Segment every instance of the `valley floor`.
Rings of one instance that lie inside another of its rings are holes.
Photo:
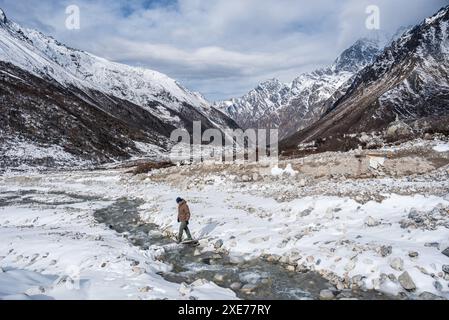
[[[165,235],[173,235],[177,230],[175,198],[180,196],[188,200],[192,213],[191,229],[201,245],[197,251],[229,255],[231,262],[239,263],[259,257],[283,266],[286,272],[315,271],[330,281],[329,290],[336,296],[344,290],[360,288],[365,290],[374,289],[395,298],[449,298],[449,178],[449,149],[445,141],[401,146],[375,154],[351,152],[343,154],[333,153],[312,156],[302,159],[281,161],[278,168],[264,166],[200,165],[173,167],[135,176],[120,169],[114,170],[24,174],[5,173],[0,179],[0,298],[137,299],[174,299],[237,298],[235,292],[222,287],[218,276],[215,282],[198,281],[191,285],[181,285],[165,280],[159,274],[171,269],[169,265],[158,260],[165,247],[150,246],[147,250],[132,245],[125,237],[95,220],[94,212],[124,198],[142,200],[138,213],[144,222],[156,224]]]

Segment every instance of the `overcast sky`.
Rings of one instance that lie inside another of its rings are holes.
[[[9,18],[25,26],[35,28],[70,46],[88,51],[108,59],[133,65],[147,67],[168,74],[190,89],[201,92],[210,100],[223,99],[242,95],[262,81],[275,77],[288,83],[301,73],[332,63],[338,54],[360,37],[372,35],[374,31],[369,31],[365,26],[367,5],[377,5],[380,9],[380,33],[394,33],[399,27],[414,25],[449,3],[448,0],[248,0],[95,0],[32,0],[0,0],[0,7],[5,10]],[[79,30],[70,30],[65,27],[67,5],[78,5],[80,9],[81,24]]]

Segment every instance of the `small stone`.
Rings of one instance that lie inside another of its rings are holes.
[[[442,254],[448,257],[449,257],[449,247],[447,248],[443,251],[442,250]]]
[[[288,265],[286,269],[286,270],[290,272],[294,272],[296,269],[296,267],[292,265]]]
[[[390,266],[395,270],[399,271],[403,271],[404,263],[402,259],[398,257],[394,258],[390,261]]]
[[[101,268],[105,268],[107,264],[104,262],[101,264]]]
[[[442,271],[447,274],[449,274],[449,265],[443,265],[442,267]]]
[[[232,290],[236,291],[241,289],[242,288],[242,284],[239,282],[235,282],[231,284],[230,287]]]
[[[145,273],[145,269],[135,266],[132,269],[132,271],[138,275],[144,274]]]
[[[225,275],[221,274],[217,274],[214,276],[214,280],[220,282],[224,282],[225,278]]]
[[[427,247],[431,247],[439,249],[440,245],[438,242],[427,242],[429,243],[425,243],[424,246]],[[444,255],[444,250],[443,253]],[[448,253],[449,255],[449,252]]]
[[[417,252],[411,251],[413,252],[409,252],[409,257],[411,258],[415,258],[419,256],[419,253]]]
[[[308,269],[305,265],[301,264],[296,267],[296,272],[303,273],[307,272],[308,270]]]
[[[309,263],[313,263],[315,260],[316,259],[312,256],[308,256],[306,259],[307,262]]]
[[[280,261],[281,257],[282,256],[276,255],[270,255],[265,259],[269,262],[272,263],[276,263]]]
[[[4,273],[3,267],[2,269],[0,266],[0,273]]]
[[[443,290],[443,286],[439,281],[435,281],[433,284],[435,288],[437,291],[441,291]]]
[[[214,246],[215,249],[218,249],[222,247],[223,246],[223,242],[220,238],[219,240],[215,241]]]
[[[322,290],[320,293],[320,299],[323,300],[331,300],[335,298],[335,297],[334,293],[330,290],[325,289],[327,290]]]
[[[386,257],[392,254],[392,246],[381,246],[380,251],[380,253],[382,257]]]
[[[253,284],[247,284],[243,286],[240,290],[242,293],[246,294],[250,294],[254,292],[257,288],[257,285]]]
[[[344,268],[346,272],[352,271],[355,267],[355,262],[352,260],[350,260],[345,266]]]
[[[394,274],[390,274],[387,276],[389,280],[395,283],[397,282],[397,279],[395,275]]]
[[[408,291],[414,291],[416,288],[416,286],[412,279],[407,271],[405,271],[398,277],[399,282],[404,289]]]
[[[153,288],[149,286],[144,286],[146,287],[139,288],[139,292],[144,293],[146,293],[152,290]]]
[[[182,283],[180,286],[179,291],[182,295],[189,295],[192,291],[192,290],[186,283]]]
[[[365,225],[367,225],[369,227],[375,227],[381,224],[379,223],[381,222],[379,222],[372,217],[371,216],[369,217],[365,220]]]
[[[282,256],[279,261],[281,264],[287,264],[288,262],[288,256]]]
[[[39,287],[34,287],[30,288],[25,291],[26,295],[31,296],[40,295],[44,294],[46,290],[45,289],[43,286],[37,286]]]

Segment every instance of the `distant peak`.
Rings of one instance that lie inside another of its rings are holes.
[[[448,20],[449,18],[449,6],[447,6],[442,8],[432,17],[426,19],[425,22],[427,24],[431,24],[440,19],[443,19]]]
[[[347,49],[338,57],[334,63],[334,67],[337,72],[342,71],[356,72],[366,65],[370,63],[380,52],[380,45],[378,40],[374,39],[363,38],[356,41],[352,46]]]
[[[7,22],[7,18],[5,13],[0,7],[0,23],[5,23]]]

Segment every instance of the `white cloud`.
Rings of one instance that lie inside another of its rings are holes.
[[[191,89],[203,92],[207,97],[214,99],[240,95],[268,78],[278,77],[283,81],[290,81],[302,72],[312,70],[318,66],[328,64],[343,50],[358,38],[365,35],[366,6],[374,4],[381,8],[381,26],[383,31],[392,33],[402,25],[415,24],[447,3],[446,0],[296,0],[201,0],[113,1],[99,0],[57,1],[43,0],[38,2],[29,0],[14,2],[7,0],[0,0],[0,6],[7,10],[8,15],[22,23],[39,29],[70,45],[116,61],[152,68],[179,80]],[[81,9],[81,30],[75,31],[65,29],[65,7],[70,4],[78,4]]]

